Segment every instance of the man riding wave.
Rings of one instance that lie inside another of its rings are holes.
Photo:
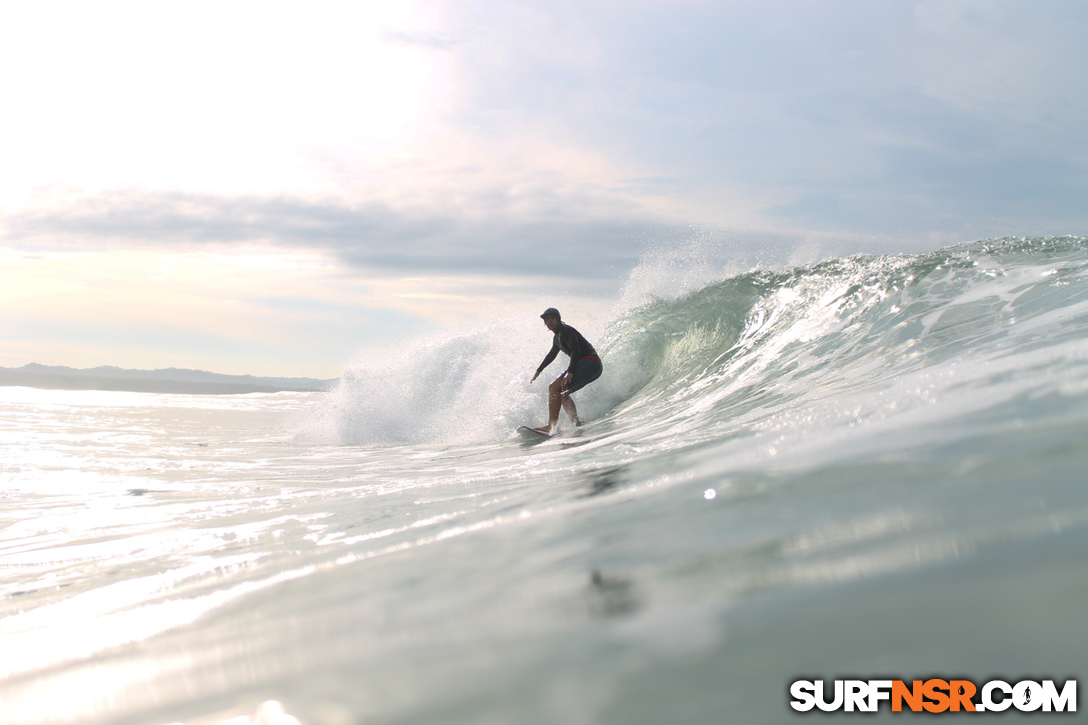
[[[581,425],[574,402],[569,395],[599,378],[604,367],[594,348],[577,330],[561,321],[561,316],[557,308],[548,308],[541,316],[547,328],[554,333],[552,348],[537,369],[530,382],[535,381],[542,371],[553,362],[560,350],[571,358],[567,370],[549,385],[549,424],[533,429],[547,435],[555,435],[557,428],[560,408],[566,411],[575,426]]]

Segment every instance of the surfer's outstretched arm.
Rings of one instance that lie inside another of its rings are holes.
[[[551,349],[537,369],[530,381],[531,382],[535,381],[542,371],[555,360],[560,350],[557,336],[553,341],[553,345]]]

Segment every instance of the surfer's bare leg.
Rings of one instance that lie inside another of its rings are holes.
[[[553,436],[558,430],[558,422],[560,410],[565,410],[575,425],[580,425],[576,407],[573,401],[563,390],[568,380],[568,376],[562,376],[552,381],[549,387],[549,422],[546,431]],[[544,431],[544,427],[536,429]]]
[[[561,394],[563,383],[563,378],[557,378],[549,385],[549,416],[548,433],[553,434],[557,433],[559,413],[565,397]]]
[[[563,410],[567,413],[569,417],[575,426],[580,426],[581,424],[577,412],[575,404],[568,394],[561,394],[560,398]]]

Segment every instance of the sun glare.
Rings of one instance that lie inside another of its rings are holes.
[[[314,151],[332,145],[350,147],[356,155],[384,157],[409,140],[442,89],[442,54],[424,45],[403,42],[398,33],[421,19],[411,3],[318,3],[305,6],[243,2],[172,5],[153,3],[72,3],[63,5],[27,3],[5,9],[0,31],[0,83],[5,89],[5,113],[0,120],[0,158],[5,158],[0,204],[19,203],[40,185],[65,184],[94,189],[117,187],[191,189],[229,193],[267,193],[308,185],[321,192],[322,172],[309,168]]]

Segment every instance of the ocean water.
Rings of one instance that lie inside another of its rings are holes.
[[[516,425],[543,423],[545,380],[528,381],[550,341],[538,320],[498,322],[362,357],[331,392],[204,396],[0,389],[0,723],[299,723],[310,725],[441,723],[776,723],[793,721],[788,684],[798,678],[1084,679],[1088,666],[1088,238],[1066,237],[980,241],[919,255],[860,256],[783,271],[742,273],[620,308],[613,318],[586,327],[606,366],[601,379],[575,396],[587,424],[532,446],[512,433]]]

